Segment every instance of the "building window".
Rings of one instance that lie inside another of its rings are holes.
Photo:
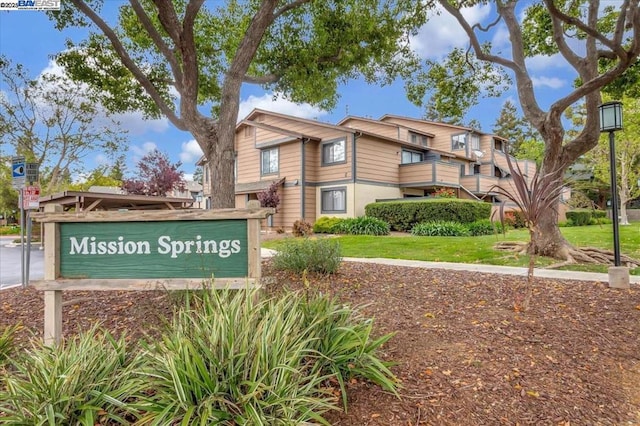
[[[209,164],[207,163],[202,166],[204,171],[204,184],[210,183],[209,182]]]
[[[473,169],[473,174],[475,175],[479,175],[480,173],[481,165],[479,164],[474,164]]]
[[[428,145],[428,141],[427,136],[418,134],[413,132],[409,132],[410,136],[411,143],[415,144],[419,144],[426,147]]]
[[[346,162],[346,139],[324,143],[322,146],[322,163],[323,165]]]
[[[465,149],[466,143],[466,133],[462,133],[464,134],[453,135],[452,138],[452,150],[461,150]]]
[[[422,162],[424,158],[423,153],[414,151],[406,150],[402,150],[402,164],[408,164],[413,163]]]
[[[278,152],[278,148],[272,148],[270,149],[266,149],[261,151],[261,173],[262,175],[278,173],[279,169]]]
[[[499,140],[495,139],[494,140],[494,149],[501,152],[504,152],[503,142]]]
[[[322,213],[346,213],[346,188],[332,188],[330,189],[323,189],[321,192],[321,209]]]
[[[470,134],[470,148],[473,150],[480,150],[480,136],[477,134],[472,134],[474,133]]]

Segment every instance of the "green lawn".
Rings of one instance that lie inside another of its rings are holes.
[[[494,250],[493,246],[499,241],[528,241],[528,234],[527,230],[513,230],[504,234],[476,237],[425,237],[403,236],[339,236],[343,256],[367,258],[376,257],[446,262],[473,263],[516,266],[527,266],[529,257]],[[592,226],[560,228],[563,234],[573,245],[608,249],[613,250],[613,233],[611,225],[596,225]],[[633,223],[632,225],[620,227],[620,237],[621,253],[640,260],[640,223]],[[599,265],[573,265],[565,269],[599,272],[606,272],[607,267]],[[542,267],[556,262],[552,258],[538,258],[536,264]],[[262,246],[276,249],[283,240],[265,241]],[[640,267],[630,272],[640,276]]]

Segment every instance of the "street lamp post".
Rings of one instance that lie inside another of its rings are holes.
[[[614,262],[615,266],[621,266],[620,255],[619,230],[617,184],[616,162],[615,151],[615,131],[622,130],[622,103],[618,101],[611,101],[603,104],[599,106],[600,118],[600,132],[609,132],[610,164],[612,214],[614,245]]]
[[[614,264],[616,268],[621,266],[620,252],[619,231],[617,181],[616,165],[615,146],[615,131],[622,130],[622,103],[618,101],[611,101],[603,104],[599,106],[600,123],[600,132],[609,132],[610,162],[611,190],[612,215],[614,246]]]

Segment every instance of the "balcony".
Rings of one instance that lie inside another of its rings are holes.
[[[405,164],[401,164],[399,170],[399,182],[401,187],[418,187],[441,186],[451,186],[456,187],[460,186],[460,165],[434,161],[427,162],[421,162]]]
[[[504,180],[496,177],[477,174],[475,175],[468,175],[460,177],[460,184],[469,191],[475,194],[484,194],[488,193],[493,186],[498,185],[501,180]]]

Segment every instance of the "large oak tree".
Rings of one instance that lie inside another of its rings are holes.
[[[454,17],[466,32],[470,42],[470,52],[478,59],[509,71],[514,79],[520,106],[525,117],[537,131],[545,144],[542,173],[549,176],[561,177],[569,165],[585,153],[596,146],[600,137],[598,107],[601,102],[600,90],[625,76],[631,78],[637,74],[624,74],[637,64],[640,51],[640,11],[638,0],[623,0],[614,5],[596,0],[586,1],[562,1],[544,0],[526,4],[524,9],[516,9],[523,2],[511,1],[490,2],[495,9],[495,20],[489,25],[475,25],[467,21],[462,11],[464,7],[490,3],[485,1],[454,1],[438,0],[444,11]],[[557,54],[576,72],[577,82],[570,94],[560,94],[547,109],[542,106],[535,90],[533,78],[526,60],[535,55],[552,55]],[[582,254],[563,238],[557,225],[557,209],[550,209],[541,219],[531,246],[535,253],[569,260]],[[568,140],[562,118],[566,109],[579,102],[584,102],[586,114],[584,126],[579,133]],[[497,31],[507,31],[510,48],[502,51],[493,51],[484,41]]]
[[[423,23],[425,5],[413,0],[235,0],[207,3],[203,0],[132,0],[118,8],[117,20],[107,20],[109,3],[98,0],[70,0],[63,3],[61,13],[51,14],[60,29],[70,26],[90,26],[91,32],[87,39],[77,44],[69,43],[69,49],[57,57],[71,77],[90,85],[101,102],[113,111],[143,110],[150,117],[164,115],[177,128],[191,133],[208,159],[212,178],[212,207],[234,207],[234,139],[242,84],[256,84],[297,102],[308,102],[328,109],[336,103],[338,85],[350,78],[361,76],[371,82],[390,82],[416,64],[407,42],[412,31]]]

